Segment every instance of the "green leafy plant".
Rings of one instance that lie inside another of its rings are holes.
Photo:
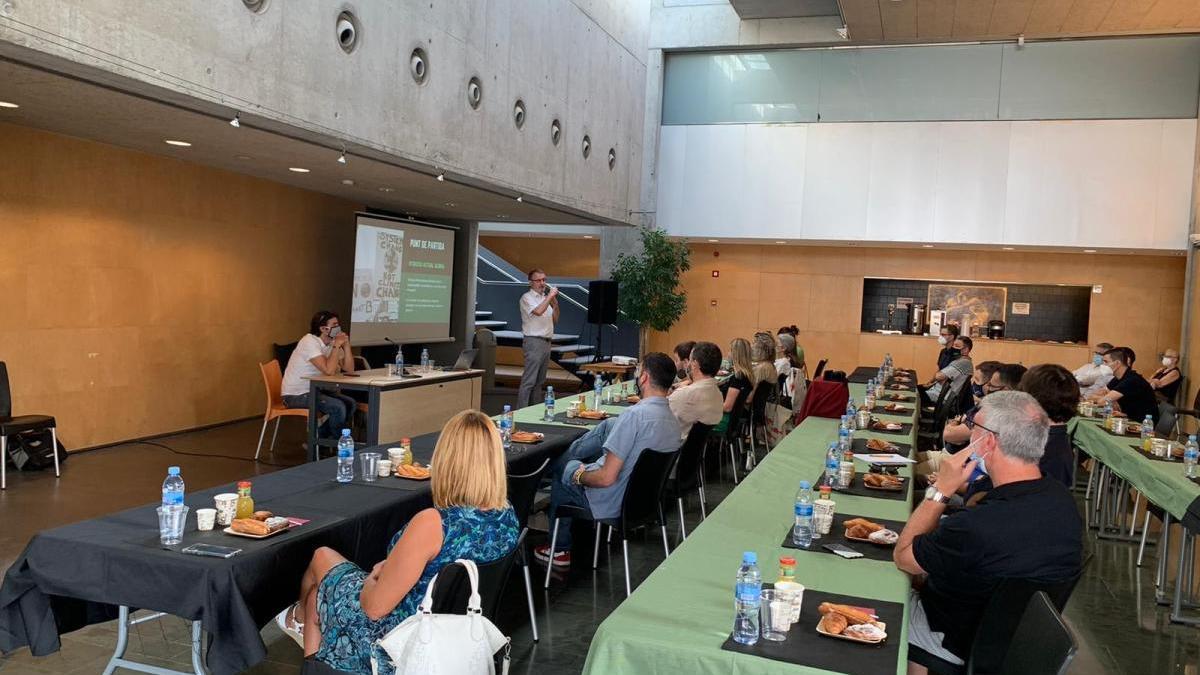
[[[619,283],[619,309],[630,319],[640,325],[639,346],[640,355],[646,354],[649,330],[666,331],[681,318],[687,307],[686,292],[680,288],[681,274],[690,269],[690,251],[685,243],[671,241],[663,230],[644,226],[641,230],[641,251],[634,254],[619,253],[612,272],[612,278]]]

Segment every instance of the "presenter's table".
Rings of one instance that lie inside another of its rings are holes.
[[[354,373],[310,378],[308,438],[310,462],[319,458],[318,446],[336,447],[336,439],[317,439],[317,390],[361,391],[367,394],[366,436],[356,440],[369,446],[395,442],[403,438],[439,431],[451,417],[461,411],[480,408],[483,370],[474,369],[457,371],[434,371],[422,374],[410,374],[403,377],[389,376],[386,369],[372,369]]]

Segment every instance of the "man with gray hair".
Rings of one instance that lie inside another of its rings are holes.
[[[909,673],[927,673],[929,664],[941,661],[964,665],[985,606],[1002,579],[1018,579],[1054,585],[1077,577],[1082,561],[1082,523],[1073,499],[1062,483],[1042,475],[1039,465],[1047,439],[1050,421],[1036,400],[1025,392],[1001,391],[986,396],[973,420],[970,445],[942,462],[936,485],[926,492],[924,501],[914,511],[895,546],[894,559],[898,568],[916,577],[925,577],[919,591],[910,592]],[[994,487],[975,508],[962,510],[943,518],[947,499],[963,486],[977,466],[990,476]]]

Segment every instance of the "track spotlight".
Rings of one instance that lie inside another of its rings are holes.
[[[516,201],[520,203],[523,203],[523,198],[520,194],[516,197]]]
[[[228,123],[235,128],[240,128],[240,113],[235,113],[235,117]]]
[[[336,161],[343,165],[347,164],[347,160],[344,148]]]
[[[440,173],[436,176],[436,180],[440,182],[444,182],[445,178],[445,177],[444,173]]]

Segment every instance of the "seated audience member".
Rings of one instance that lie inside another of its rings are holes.
[[[939,333],[938,341],[942,348],[939,353],[937,363],[937,370],[941,370],[945,368],[959,356],[955,350],[954,341],[959,335],[959,327],[954,324],[948,324],[941,327]]]
[[[803,389],[806,384],[807,370],[802,357],[797,354],[795,337],[786,333],[781,333],[778,337],[778,352],[780,356],[774,363],[779,376],[781,399],[786,399],[787,403],[782,404],[795,408],[795,400],[797,388]]]
[[[569,505],[587,509],[596,520],[619,517],[626,488],[635,465],[643,451],[673,452],[679,449],[681,438],[680,427],[666,397],[676,374],[672,359],[661,353],[650,353],[643,360],[636,378],[643,398],[617,417],[603,443],[602,454],[596,461],[585,463],[579,459],[568,460],[561,474],[553,476],[549,517],[552,528],[559,507]],[[564,568],[570,565],[571,518],[559,518],[553,556],[548,545],[539,546],[534,553],[537,560]]]
[[[306,654],[336,669],[353,673],[372,674],[371,657],[373,649],[382,673],[394,670],[384,651],[373,647],[378,639],[417,611],[431,579],[446,565],[462,557],[484,564],[507,556],[515,547],[519,533],[517,519],[507,499],[506,466],[500,436],[493,422],[481,412],[471,410],[459,413],[443,427],[430,465],[433,507],[420,511],[391,540],[386,558],[367,572],[328,547],[318,548],[302,580],[300,602],[277,616],[276,621],[292,639],[301,639]]]
[[[799,330],[796,326],[781,327],[776,336],[776,356],[775,363],[778,373],[782,376],[787,374],[787,369],[792,367],[806,370],[803,348],[798,343]]]
[[[1043,476],[1038,465],[1048,438],[1049,419],[1029,393],[1005,391],[986,396],[976,417],[970,446],[941,462],[937,486],[927,489],[926,498],[910,516],[893,551],[898,569],[925,579],[919,591],[910,591],[908,640],[910,645],[909,673],[927,673],[911,646],[954,664],[964,665],[983,611],[1002,579],[1018,579],[1051,584],[1069,581],[1079,575],[1082,553],[1082,523],[1073,498],[1059,481]],[[985,467],[995,486],[975,508],[961,510],[943,518],[947,497],[963,485],[977,465]]]
[[[1142,421],[1147,414],[1156,422],[1158,418],[1158,403],[1152,388],[1145,378],[1131,367],[1133,356],[1132,350],[1124,347],[1115,347],[1104,354],[1103,361],[1111,370],[1114,375],[1107,385],[1091,398],[1096,403],[1113,402],[1131,421]]]
[[[1063,483],[1068,488],[1072,487],[1074,477],[1073,473],[1074,457],[1070,438],[1067,432],[1067,423],[1076,413],[1080,397],[1076,379],[1071,372],[1056,364],[1041,364],[1029,369],[1021,380],[1018,389],[1031,395],[1040,404],[1050,421],[1048,439],[1039,465],[1043,475]]]
[[[1174,403],[1181,381],[1181,372],[1178,367],[1179,357],[1178,351],[1174,349],[1167,349],[1164,353],[1161,360],[1162,366],[1148,381],[1151,386],[1162,400],[1170,403]]]
[[[307,378],[354,371],[354,361],[348,334],[341,330],[339,317],[335,312],[322,310],[316,313],[310,321],[310,331],[299,340],[286,366],[282,379],[281,393],[284,405],[289,408],[309,408],[309,382]],[[321,432],[322,437],[334,437],[338,435],[356,408],[355,399],[332,390],[320,389],[317,395],[316,409],[321,414],[328,416]]]
[[[991,381],[993,375],[1004,363],[997,361],[985,361],[976,366],[971,382],[972,394],[977,406],[986,394],[986,387]]]
[[[727,414],[732,412],[739,396],[745,393],[746,397],[745,402],[749,401],[753,394],[753,388],[756,382],[750,355],[750,345],[748,341],[742,338],[736,338],[731,341],[729,356],[731,374],[725,385],[725,398],[723,408],[723,412]]]
[[[965,336],[959,336],[954,339],[952,352],[956,356],[949,364],[937,372],[931,382],[925,387],[921,389],[922,396],[927,404],[935,404],[940,396],[943,387],[950,387],[947,396],[954,396],[970,379],[974,370],[970,355],[973,345],[972,339]]]
[[[1113,376],[1111,369],[1103,363],[1103,355],[1114,347],[1106,342],[1096,343],[1094,348],[1091,361],[1076,369],[1073,374],[1080,388],[1082,397],[1087,400],[1095,395],[1106,386]]]
[[[691,384],[689,373],[688,361],[696,342],[692,341],[685,341],[676,345],[673,351],[675,365],[677,372],[677,378],[671,389],[676,389]]]
[[[676,390],[669,395],[669,406],[680,425],[681,439],[685,439],[696,422],[713,427],[721,421],[723,414],[724,398],[715,380],[715,376],[720,366],[722,356],[718,346],[710,342],[696,342],[684,364],[690,371],[690,385]]]
[[[989,368],[991,375],[983,385],[983,396],[999,391],[1016,390],[1027,370],[1022,364],[1004,364],[996,362],[985,362],[980,369],[989,363],[995,363],[994,367]],[[971,421],[978,410],[978,404],[963,415],[948,421],[943,432],[943,439],[947,450],[956,451],[964,447],[971,437],[971,430],[967,423]]]
[[[752,370],[754,375],[754,385],[764,382],[777,382],[778,372],[774,365],[774,358],[776,351],[775,339],[770,333],[760,332],[755,335],[754,340],[751,345]]]

